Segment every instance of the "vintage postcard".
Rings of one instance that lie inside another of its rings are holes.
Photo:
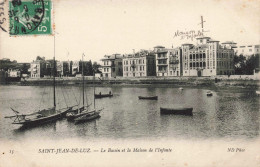
[[[132,166],[168,167],[260,167],[260,82],[259,64],[260,46],[260,0],[90,0],[0,0],[0,167],[75,167]]]

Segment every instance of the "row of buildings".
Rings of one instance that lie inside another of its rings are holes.
[[[171,48],[166,48],[162,46],[155,46],[153,50],[142,50],[136,53],[119,55],[121,54],[106,55],[101,59],[102,63],[101,65],[103,77],[114,77],[118,76],[129,77],[156,76],[205,76],[228,75],[234,75],[234,55],[236,51],[238,55],[241,54],[255,54],[259,53],[259,45],[247,46],[248,49],[245,47],[237,47],[235,42],[230,41],[224,42],[220,44],[220,42],[209,37],[202,37],[196,39],[196,45],[187,43],[182,45],[181,47]]]
[[[89,70],[90,68],[92,69],[92,65],[90,61],[85,61],[82,63],[82,61],[56,61],[56,67],[55,76],[59,77],[70,76],[75,76],[82,73],[82,64],[84,65],[84,75],[92,75],[92,70]],[[54,63],[53,59],[47,60],[45,60],[45,57],[40,57],[38,56],[35,61],[34,61],[30,63],[30,67],[28,70],[30,73],[30,77],[33,78],[49,77],[49,76],[53,75],[52,72],[53,74],[52,68],[53,70]]]
[[[201,37],[196,39],[196,44],[184,43],[180,47],[172,48],[166,48],[162,46],[156,46],[151,50],[142,50],[128,54],[121,54],[105,55],[101,60],[101,64],[97,71],[99,76],[108,78],[121,76],[124,77],[135,77],[158,76],[205,76],[228,75],[234,75],[234,54],[238,55],[243,54],[244,56],[256,54],[260,54],[260,45],[236,46],[236,43],[229,41],[221,43],[208,37]],[[38,56],[35,61],[28,63],[24,63],[18,67],[23,70],[8,69],[5,75],[10,77],[19,76],[27,71],[31,78],[39,78],[53,75],[52,70],[54,65],[52,59],[46,61],[44,57]],[[75,76],[82,73],[82,63],[84,66],[84,75],[93,75],[93,67],[91,61],[80,62],[82,61],[56,61],[56,70],[55,74],[57,77],[70,76]],[[3,60],[0,61],[2,67],[9,66],[16,63],[9,60]]]

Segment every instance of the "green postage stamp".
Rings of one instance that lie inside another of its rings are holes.
[[[48,34],[52,34],[51,18],[52,6],[51,0],[11,0],[13,1],[9,1],[9,16],[10,30],[9,28],[10,35],[35,35]]]

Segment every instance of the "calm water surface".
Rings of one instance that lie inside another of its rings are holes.
[[[215,139],[246,139],[259,137],[260,127],[259,97],[255,94],[255,90],[242,88],[210,88],[213,92],[213,97],[207,97],[206,92],[210,89],[200,88],[186,88],[182,91],[176,88],[150,86],[128,87],[124,86],[102,87],[97,87],[96,92],[108,93],[111,90],[115,96],[112,98],[96,99],[96,105],[101,108],[104,108],[99,119],[75,125],[65,119],[37,127],[26,129],[11,124],[12,120],[2,118],[5,116],[12,115],[11,107],[23,113],[30,113],[46,107],[51,107],[53,103],[52,87],[46,86],[10,86],[0,86],[0,126],[1,124],[0,138],[20,140],[34,138],[60,139],[64,138],[109,139],[134,139],[138,138],[143,139],[177,138],[184,139],[206,139],[210,138]],[[57,88],[57,99],[58,107],[62,107],[77,104],[82,98],[80,86],[63,86]],[[193,107],[194,116],[166,115],[160,115],[160,107],[170,107],[172,106],[188,106]],[[138,95],[158,95],[158,101],[148,100],[138,100]],[[87,87],[87,102],[93,104],[93,87]]]

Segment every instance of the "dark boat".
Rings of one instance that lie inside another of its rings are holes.
[[[213,93],[210,91],[209,91],[205,94],[208,96],[213,96]]]
[[[41,110],[35,113],[29,114],[18,114],[19,112],[17,111],[15,112],[18,112],[17,115],[13,116],[5,117],[6,118],[15,118],[15,119],[12,124],[19,124],[25,126],[35,126],[50,122],[55,121],[59,119],[64,118],[64,117],[68,111],[70,111],[71,108],[66,108],[58,110],[55,110],[55,108],[49,108],[51,109],[47,109]]]
[[[95,94],[95,96],[94,94],[95,98],[99,98],[112,97],[114,95],[112,94]]]
[[[158,100],[158,96],[138,96],[139,99],[146,100]]]
[[[180,107],[176,108],[178,107],[174,108],[164,108],[160,107],[160,113],[163,114],[168,114],[181,115],[185,115],[192,116],[193,114],[192,112],[193,108],[188,108]]]

